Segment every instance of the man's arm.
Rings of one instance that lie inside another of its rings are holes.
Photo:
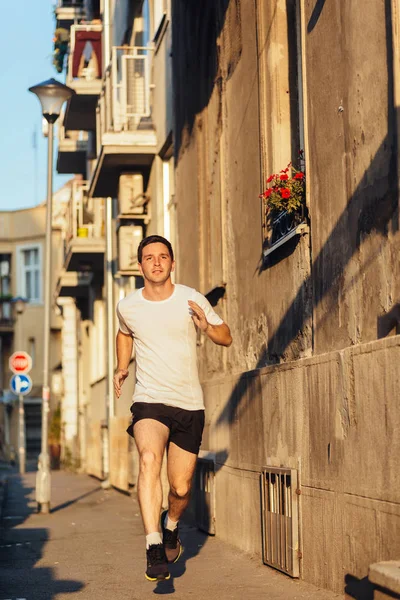
[[[229,327],[225,322],[219,325],[213,325],[209,323],[203,310],[196,302],[188,301],[189,305],[193,312],[192,318],[196,326],[198,327],[216,344],[228,347],[232,344],[232,339]]]
[[[128,377],[129,373],[128,369],[132,354],[133,344],[133,338],[131,334],[126,334],[119,330],[117,334],[116,341],[117,369],[114,378],[114,388],[117,398],[119,398],[121,394],[121,388],[126,378]]]

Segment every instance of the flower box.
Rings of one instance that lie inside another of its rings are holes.
[[[297,169],[290,162],[284,170],[269,176],[266,182],[268,187],[260,196],[263,203],[263,224],[265,235],[263,254],[264,258],[290,240],[296,236],[308,232],[308,225],[307,210],[305,204],[305,179],[303,151],[299,152],[299,161],[303,168]]]

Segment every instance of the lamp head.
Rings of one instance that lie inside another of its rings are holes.
[[[25,311],[26,305],[28,303],[28,299],[21,297],[16,297],[12,299],[12,301],[16,314],[20,315],[21,314]]]
[[[35,94],[38,98],[41,104],[43,117],[50,123],[54,123],[56,121],[60,114],[63,103],[71,97],[75,92],[74,90],[52,78],[29,88],[29,91]]]

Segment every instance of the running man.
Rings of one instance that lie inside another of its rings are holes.
[[[175,266],[173,250],[169,241],[157,234],[141,240],[138,250],[139,269],[144,279],[144,287],[133,292],[119,302],[117,306],[119,329],[116,340],[117,368],[114,378],[115,394],[119,398],[121,394],[121,387],[127,377],[134,341],[136,364],[136,382],[131,409],[132,422],[127,431],[134,437],[139,455],[138,498],[146,536],[147,569],[145,575],[150,582],[169,579],[168,563],[177,562],[182,552],[177,523],[189,502],[192,479],[201,442],[204,424],[204,402],[197,369],[196,344],[196,326],[217,345],[230,346],[232,340],[229,328],[215,312],[206,298],[194,289],[172,283],[171,276]],[[167,447],[167,470],[169,483],[168,510],[161,515],[162,491],[160,475],[163,456]]]

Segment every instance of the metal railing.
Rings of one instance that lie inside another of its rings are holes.
[[[71,25],[70,34],[70,47],[68,61],[67,83],[70,84],[78,80],[89,82],[102,79],[101,35],[102,29],[102,24],[88,24]]]
[[[100,136],[105,133],[112,132],[129,132],[138,130],[152,129],[150,96],[151,86],[150,82],[151,48],[143,47],[124,47],[112,47],[112,58],[104,76],[103,85],[98,104],[97,110],[98,128],[98,147],[100,142]]]
[[[58,125],[58,137],[59,151],[61,145],[66,141],[73,141],[78,142],[87,143],[88,139],[88,131],[80,131],[70,130],[66,131],[63,124],[63,117]]]
[[[104,238],[104,228],[105,218],[103,201],[96,201],[88,197],[89,184],[87,181],[77,180],[72,183],[72,191],[70,200],[68,206],[65,223],[64,241],[65,245],[64,248],[66,254],[71,241],[78,239],[84,239],[99,240]]]
[[[61,8],[59,9],[66,8],[72,8],[83,9],[84,5],[84,0],[57,0],[57,2],[56,9]]]
[[[0,296],[0,325],[12,325],[13,323],[12,309],[12,305],[10,300],[2,300]]]

